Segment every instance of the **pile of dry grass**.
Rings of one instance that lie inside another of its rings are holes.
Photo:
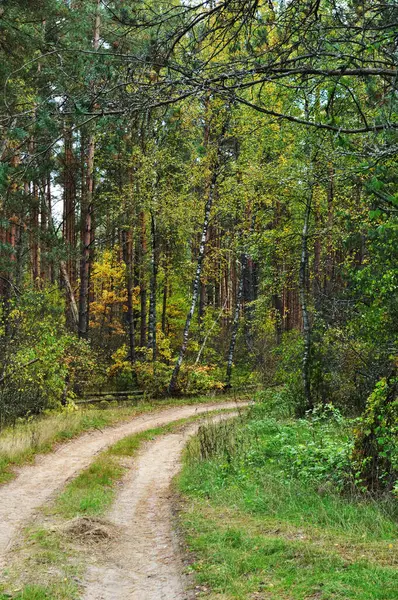
[[[68,522],[63,526],[63,532],[69,537],[81,543],[94,545],[107,543],[108,544],[118,538],[118,531],[116,527],[108,522],[98,518],[78,517]]]

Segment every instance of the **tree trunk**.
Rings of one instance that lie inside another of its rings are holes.
[[[151,212],[151,241],[152,245],[151,254],[151,271],[150,294],[148,329],[148,348],[152,348],[152,359],[154,363],[156,360],[156,306],[157,284],[157,275],[158,271],[157,256],[157,242],[156,223],[154,214]]]
[[[39,243],[39,211],[40,207],[39,200],[39,189],[37,183],[33,183],[33,193],[32,197],[30,226],[31,230],[31,261],[32,277],[35,287],[39,287],[40,283],[40,266]]]
[[[66,126],[64,136],[64,205],[63,228],[63,235],[66,247],[67,255],[66,267],[69,279],[73,287],[76,278],[75,265],[73,256],[76,241],[75,236],[75,216],[76,194],[76,185],[74,169],[75,169],[73,150],[73,145],[72,132],[70,128]]]
[[[166,336],[166,331],[167,309],[167,303],[169,283],[169,270],[168,253],[168,249],[166,245],[164,272],[164,285],[163,290],[162,313],[162,317],[161,321],[162,333]]]
[[[229,349],[228,356],[225,387],[230,389],[231,385],[231,381],[233,361],[235,348],[239,325],[239,321],[241,308],[241,303],[243,294],[244,278],[245,266],[246,260],[246,256],[243,252],[241,259],[241,267],[238,290],[237,292],[235,312],[232,326],[231,337]]]
[[[94,136],[90,136],[89,142],[87,164],[86,202],[82,209],[82,244],[80,266],[80,283],[79,306],[79,337],[88,339],[88,305],[90,265],[90,256],[92,223],[93,199],[93,177],[94,163],[95,145]]]
[[[308,287],[308,247],[309,229],[311,209],[313,191],[311,186],[307,200],[305,211],[301,242],[301,255],[299,273],[299,294],[303,325],[304,348],[302,364],[302,374],[305,400],[306,404],[306,409],[309,410],[313,408],[311,393],[310,375],[311,361],[311,327],[307,301]]]
[[[147,309],[147,299],[146,276],[146,271],[145,266],[147,250],[146,233],[146,225],[145,212],[141,210],[140,217],[140,346],[145,348],[146,340],[147,325],[146,321]]]
[[[134,284],[133,271],[133,240],[132,229],[129,228],[126,235],[125,257],[127,276],[127,320],[129,344],[129,357],[132,364],[135,362],[135,329],[134,324],[133,291]]]
[[[88,141],[87,172],[85,194],[82,193],[82,208],[81,212],[82,228],[82,242],[80,266],[80,283],[79,306],[79,337],[87,339],[89,328],[89,303],[91,248],[93,241],[93,229],[92,225],[93,215],[94,172],[95,144],[95,139],[94,134],[91,134]],[[96,0],[96,10],[93,39],[93,46],[94,50],[98,50],[99,46],[100,32],[100,8],[101,0]],[[83,196],[85,201],[83,203]]]
[[[327,205],[327,242],[325,267],[324,290],[325,294],[330,294],[332,292],[334,280],[334,265],[335,259],[333,245],[333,232],[334,210],[334,169],[333,164],[329,165],[328,174]]]
[[[254,308],[253,303],[256,299],[254,267],[254,263],[252,257],[247,254],[245,256],[243,271],[243,307],[244,317],[245,339],[246,345],[250,353],[253,349],[253,326]],[[249,236],[253,233],[255,225],[256,217],[254,213],[250,220],[250,225]]]
[[[213,172],[206,204],[200,245],[198,255],[196,272],[193,287],[191,306],[187,316],[183,334],[183,339],[178,358],[176,362],[168,388],[168,392],[172,393],[176,391],[178,377],[187,348],[189,336],[190,326],[198,298],[200,281],[208,229],[210,214],[213,203],[216,183],[218,175],[218,167],[216,167]]]
[[[60,272],[63,280],[67,295],[68,308],[70,312],[73,329],[77,330],[79,326],[79,313],[75,298],[73,289],[70,282],[66,264],[64,261],[60,261]]]

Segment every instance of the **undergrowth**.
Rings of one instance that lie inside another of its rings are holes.
[[[395,600],[398,596],[397,549],[397,506],[392,496],[375,498],[357,492],[350,462],[355,422],[346,420],[331,406],[314,412],[310,418],[299,420],[288,419],[286,415],[270,416],[269,405],[260,403],[251,410],[246,421],[205,425],[187,446],[183,471],[177,482],[185,500],[181,514],[181,523],[192,557],[192,567],[204,597],[225,600],[280,599],[299,600]]]

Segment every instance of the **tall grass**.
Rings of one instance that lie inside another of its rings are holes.
[[[131,412],[123,408],[123,412],[115,411],[77,411],[73,413],[60,413],[25,422],[21,422],[14,427],[5,429],[0,433],[0,483],[14,477],[11,468],[32,460],[36,453],[49,451],[56,443],[64,441],[90,429],[101,428],[122,418]]]

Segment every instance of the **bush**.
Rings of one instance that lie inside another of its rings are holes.
[[[198,460],[206,460],[218,457],[225,457],[225,472],[239,473],[242,478],[248,470],[258,469],[260,474],[264,469],[268,470],[274,466],[283,479],[299,480],[307,484],[319,487],[329,486],[339,490],[347,489],[352,483],[351,455],[353,446],[352,429],[352,422],[345,419],[332,405],[317,408],[306,419],[283,422],[268,413],[267,402],[254,404],[251,408],[245,421],[223,422],[202,427],[197,438],[193,440],[189,448],[189,454]],[[278,392],[268,391],[268,402],[273,394],[278,402]]]
[[[306,402],[304,395],[302,373],[303,339],[299,332],[289,332],[284,335],[281,344],[273,351],[278,359],[278,364],[275,375],[275,382],[283,386],[284,403],[294,408],[294,413],[301,416],[305,410]]]
[[[191,365],[187,364],[182,366],[178,383],[180,391],[183,393],[195,394],[224,389],[224,385],[220,380],[218,370],[215,365],[203,365],[197,364]]]
[[[393,377],[388,380],[384,377],[378,382],[374,390],[368,399],[364,415],[360,418],[358,427],[355,433],[355,443],[352,456],[353,464],[356,474],[357,483],[362,489],[377,492],[396,490],[398,486],[398,378]]]
[[[0,425],[11,423],[19,417],[36,414],[48,409],[54,409],[66,404],[74,398],[77,381],[82,389],[96,375],[98,362],[87,342],[78,340],[77,336],[66,331],[64,305],[57,288],[52,286],[39,290],[27,290],[9,304],[7,314],[2,314],[6,325],[0,332],[3,343],[0,349],[0,365],[3,379],[0,383]]]

